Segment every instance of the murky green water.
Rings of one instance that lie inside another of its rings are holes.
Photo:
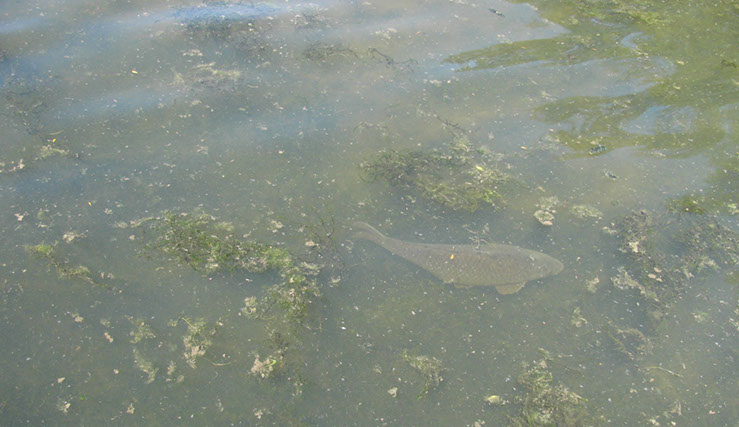
[[[0,245],[1,424],[269,425],[735,425],[739,415],[737,363],[739,317],[737,220],[739,165],[739,10],[734,2],[540,1],[525,3],[455,1],[285,2],[87,1],[5,2],[0,8],[0,187],[2,238]],[[565,264],[563,273],[532,282],[513,295],[498,295],[493,287],[456,288],[369,242],[349,238],[353,221],[366,221],[396,239],[433,243],[506,243],[549,254]]]

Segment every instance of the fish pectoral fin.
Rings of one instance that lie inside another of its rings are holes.
[[[499,285],[495,286],[496,289],[499,293],[504,295],[516,293],[517,292],[524,287],[525,283],[526,282],[523,283],[503,285]]]

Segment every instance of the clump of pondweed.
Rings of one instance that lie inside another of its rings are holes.
[[[154,249],[173,256],[180,262],[206,274],[242,269],[252,272],[262,272],[272,269],[280,269],[289,262],[289,256],[284,250],[259,243],[241,241],[228,234],[232,229],[232,224],[225,222],[217,222],[215,217],[202,212],[184,213],[178,214],[167,211],[160,217],[145,222],[156,235],[154,240],[146,243],[145,249]]]
[[[465,136],[456,136],[448,151],[435,151],[413,150],[405,151],[387,150],[378,154],[374,160],[361,164],[362,169],[373,179],[382,178],[392,185],[408,191],[415,191],[425,198],[453,209],[473,212],[486,205],[495,207],[505,204],[504,199],[497,189],[511,177],[496,166],[500,159],[492,153],[483,149],[473,149]]]
[[[739,235],[723,226],[713,217],[704,215],[682,214],[668,214],[657,216],[643,210],[631,214],[620,221],[617,225],[620,239],[620,250],[627,255],[629,262],[627,266],[619,268],[619,274],[612,279],[614,285],[624,288],[637,288],[640,296],[648,302],[648,312],[653,320],[659,321],[666,315],[669,308],[696,276],[711,270],[716,271],[722,267],[736,265],[739,261]]]
[[[526,426],[582,426],[591,425],[595,422],[587,410],[585,399],[561,385],[553,385],[553,376],[548,369],[546,361],[542,360],[532,366],[524,365],[524,372],[518,377],[518,383],[522,385],[528,390],[526,395],[517,397],[516,401],[523,406],[521,414],[511,420],[511,426],[519,427]]]
[[[299,263],[288,250],[262,243],[242,241],[232,235],[233,225],[226,222],[219,222],[211,215],[201,212],[177,214],[165,211],[162,217],[136,222],[140,226],[148,225],[147,229],[155,234],[154,239],[145,244],[145,251],[156,250],[173,256],[180,262],[206,274],[239,270],[256,273],[271,271],[277,272],[281,278],[280,282],[272,285],[264,298],[256,304],[253,314],[261,318],[274,307],[279,307],[287,320],[301,322],[304,317],[310,304],[321,295],[314,277],[318,274],[319,268],[311,264]]]
[[[407,351],[403,351],[403,359],[408,362],[410,366],[422,373],[424,377],[424,383],[421,391],[418,396],[419,400],[432,389],[436,388],[440,384],[443,379],[441,374],[444,370],[442,363],[440,360],[434,357],[424,355],[418,356],[412,356],[407,353]]]

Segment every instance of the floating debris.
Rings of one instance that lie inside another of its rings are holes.
[[[393,387],[388,390],[387,391],[390,396],[394,398],[396,398],[398,394],[398,387]]]

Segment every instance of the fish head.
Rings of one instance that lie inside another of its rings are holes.
[[[542,253],[534,252],[529,254],[531,261],[531,267],[530,274],[536,278],[541,278],[546,277],[560,273],[564,267],[560,261],[548,255]]]

